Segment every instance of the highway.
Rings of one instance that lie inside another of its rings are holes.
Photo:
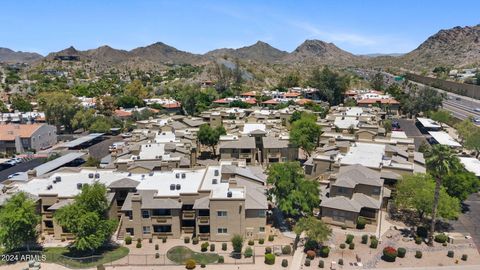
[[[429,86],[410,80],[410,82],[420,87],[429,87],[439,92],[444,93],[448,96],[443,102],[443,108],[448,111],[452,113],[453,116],[461,120],[471,117],[475,119],[479,119],[476,125],[480,125],[480,111],[475,111],[475,109],[480,110],[480,100],[475,99],[468,97],[448,92],[441,89],[436,88]],[[387,84],[395,83],[394,79],[395,75],[383,71],[381,72],[384,76],[386,85]],[[358,74],[363,75],[372,76],[378,72],[373,70],[361,70]]]

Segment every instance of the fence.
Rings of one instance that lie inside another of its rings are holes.
[[[407,79],[418,82],[424,84],[450,92],[461,95],[466,96],[477,99],[480,99],[480,86],[470,84],[460,83],[433,78],[410,73],[407,73],[406,76]]]

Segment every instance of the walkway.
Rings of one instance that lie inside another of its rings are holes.
[[[289,269],[292,270],[296,270],[301,269],[305,254],[303,251],[303,246],[299,246],[295,251],[293,257],[292,262]]]

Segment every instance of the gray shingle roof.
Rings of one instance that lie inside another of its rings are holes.
[[[359,203],[348,198],[343,196],[337,196],[335,197],[327,198],[323,199],[320,205],[322,207],[330,208],[335,209],[359,213],[361,209],[361,205]]]
[[[341,167],[337,175],[337,179],[333,185],[338,186],[353,188],[358,184],[361,184],[375,186],[383,186],[383,179],[380,178],[380,173],[378,172],[358,164],[354,165]]]
[[[252,137],[239,137],[238,140],[234,141],[227,141],[221,142],[219,148],[230,149],[234,148],[235,149],[254,149],[256,148],[255,139]]]
[[[49,210],[57,210],[74,202],[74,200],[72,199],[64,199],[66,200],[62,200],[52,205],[47,209]]]
[[[108,187],[111,188],[135,188],[141,183],[137,181],[129,178],[122,178],[111,183]]]
[[[362,193],[356,193],[352,196],[352,200],[353,200],[363,207],[375,209],[380,209],[381,201],[369,196]]]
[[[268,136],[263,138],[263,144],[264,148],[270,149],[273,148],[288,148],[289,144],[289,141],[287,140],[282,140],[277,137],[272,136]]]
[[[207,196],[200,198],[194,201],[193,209],[209,209],[209,203],[210,201],[208,196]]]

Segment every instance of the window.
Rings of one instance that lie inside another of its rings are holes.
[[[126,228],[126,233],[131,235],[132,237],[134,234],[134,229],[132,228]]]
[[[221,227],[217,229],[218,234],[227,234],[228,231],[227,228],[225,228]]]
[[[172,232],[171,225],[153,225],[153,231],[156,233],[168,233]]]
[[[259,232],[265,232],[265,227],[259,227]]]
[[[220,217],[226,217],[227,215],[227,211],[217,211],[217,216]]]
[[[251,150],[249,149],[242,149],[239,151],[243,154],[246,154],[251,153]]]
[[[151,227],[149,226],[143,226],[143,234],[150,234],[151,232]]]
[[[149,218],[150,216],[150,211],[148,210],[142,210],[142,218]]]
[[[379,195],[380,193],[380,188],[378,187],[374,187],[373,190],[373,194],[375,195]]]
[[[53,222],[54,221],[49,220],[45,220],[44,222],[45,228],[52,228],[54,227]]]
[[[337,187],[337,192],[341,194],[347,194],[347,188],[343,187]]]
[[[265,217],[266,215],[266,214],[265,210],[258,210],[258,217]]]
[[[169,209],[153,209],[152,212],[152,216],[171,216],[171,210]]]
[[[133,211],[128,211],[127,210],[126,215],[129,219],[130,220],[132,220],[133,217],[132,212]]]

